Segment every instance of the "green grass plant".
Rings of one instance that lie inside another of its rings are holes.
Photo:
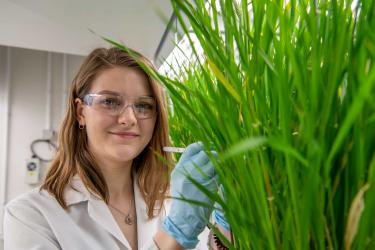
[[[208,148],[218,150],[219,158],[213,158],[215,167],[225,191],[225,201],[215,194],[208,195],[221,204],[232,229],[235,243],[228,245],[231,249],[303,250],[308,249],[344,249],[375,250],[375,220],[373,214],[375,210],[375,81],[375,0],[364,0],[356,2],[349,0],[194,0],[171,0],[173,8],[184,33],[190,42],[194,56],[186,55],[185,62],[171,67],[176,76],[172,78],[148,69],[166,88],[170,101],[170,126],[172,140],[175,146],[183,146],[201,140]],[[121,48],[125,46],[109,41]]]
[[[193,51],[199,50],[192,38],[197,38],[204,54],[187,55],[185,59],[189,64],[174,66],[174,70],[179,73],[175,80],[159,75],[155,76],[165,85],[171,100],[170,124],[172,140],[176,146],[186,145],[194,141],[202,141],[219,152],[219,160],[214,163],[225,190],[226,200],[220,202],[232,227],[235,243],[229,247],[238,249],[375,249],[375,220],[372,215],[375,210],[375,105],[374,98],[375,72],[375,0],[369,0],[356,2],[340,0],[259,0],[255,1],[199,0],[193,1],[173,0],[172,5],[185,35],[189,37]]]

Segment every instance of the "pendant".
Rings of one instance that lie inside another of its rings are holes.
[[[129,213],[127,216],[126,214],[125,220],[124,220],[127,225],[132,225],[133,224],[133,220],[130,215]]]

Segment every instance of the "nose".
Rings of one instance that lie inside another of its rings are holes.
[[[129,126],[134,126],[137,122],[137,121],[132,105],[126,105],[121,112],[118,117],[118,121],[121,125],[122,124]]]

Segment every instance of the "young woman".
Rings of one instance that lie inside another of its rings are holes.
[[[152,67],[145,57],[139,54],[135,56],[116,48],[105,49],[101,48],[95,50],[87,57],[73,81],[69,95],[69,106],[60,130],[58,151],[49,169],[41,188],[33,190],[10,202],[6,208],[4,222],[4,247],[9,250],[28,249],[166,249],[196,248],[207,249],[207,236],[203,232],[211,210],[174,199],[167,205],[166,197],[171,193],[173,197],[180,195],[212,205],[211,201],[190,182],[185,175],[186,172],[213,192],[217,190],[216,178],[210,160],[201,143],[192,144],[185,151],[172,174],[172,184],[169,188],[170,174],[167,165],[159,159],[158,154],[170,161],[170,156],[162,151],[163,146],[169,146],[166,106],[162,87],[157,83],[140,67],[139,61]],[[198,234],[203,238],[198,245]],[[197,171],[196,166],[200,167],[202,171]]]

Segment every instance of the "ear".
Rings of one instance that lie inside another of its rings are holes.
[[[77,120],[80,125],[84,125],[86,124],[84,112],[84,105],[81,99],[77,98],[75,99],[76,113]]]

